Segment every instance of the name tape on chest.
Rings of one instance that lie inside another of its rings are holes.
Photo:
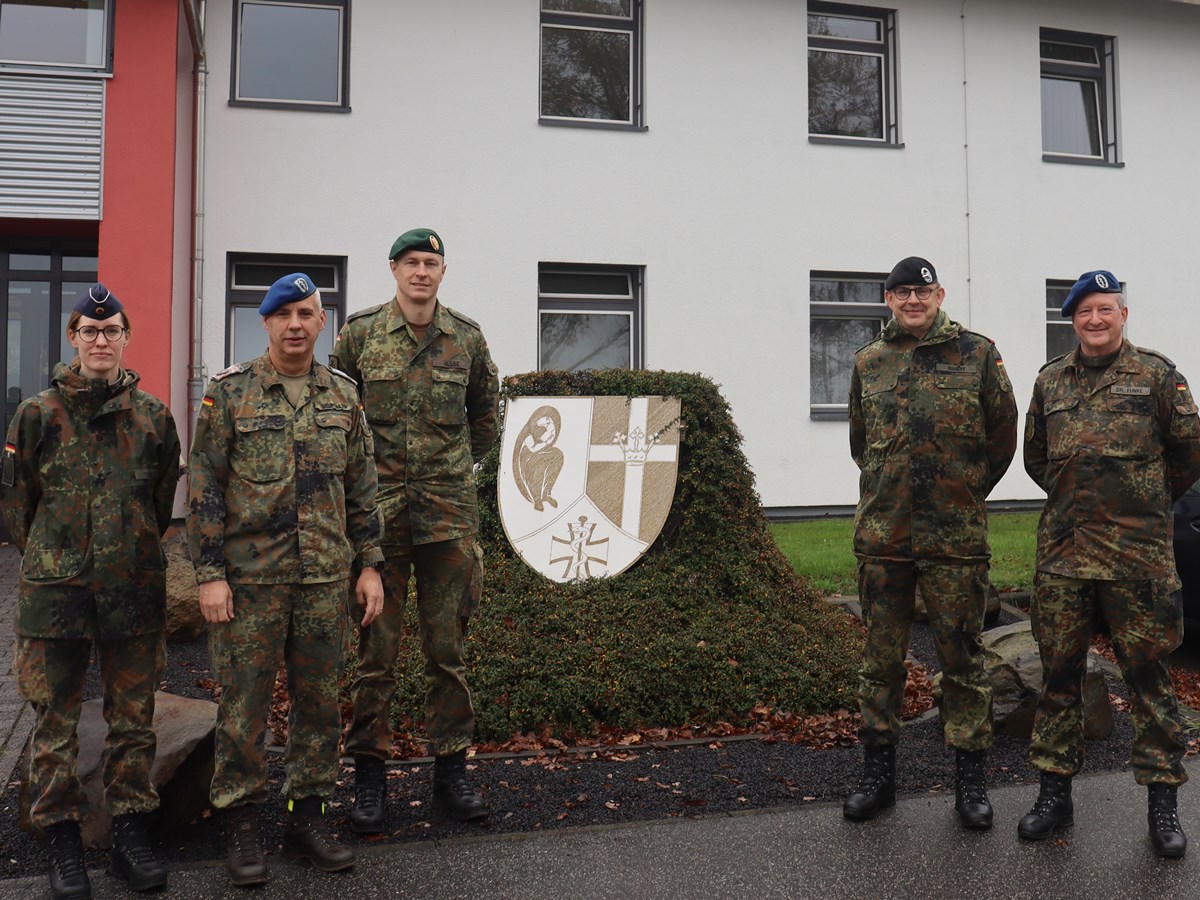
[[[941,363],[937,363],[936,368],[937,372],[951,374],[977,374],[977,368],[973,365],[956,365]]]
[[[466,370],[470,368],[469,361],[461,358],[452,358],[450,359],[435,359],[432,364],[434,368],[440,368]]]
[[[1140,386],[1112,385],[1110,389],[1111,394],[1119,396],[1149,396],[1151,392],[1150,386]]]

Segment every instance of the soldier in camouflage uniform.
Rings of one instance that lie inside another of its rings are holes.
[[[189,547],[200,585],[200,604],[209,628],[212,665],[222,689],[216,729],[216,768],[209,795],[214,806],[226,812],[229,874],[236,885],[261,884],[270,878],[259,842],[258,809],[268,796],[263,745],[274,680],[281,658],[286,664],[291,706],[285,790],[289,811],[283,852],[323,871],[340,871],[354,865],[353,849],[332,840],[324,814],[324,800],[334,788],[339,762],[340,711],[337,691],[346,629],[345,602],[353,560],[361,566],[355,592],[367,627],[382,608],[383,594],[379,573],[382,522],[375,501],[377,482],[371,440],[352,379],[313,361],[313,345],[326,320],[315,285],[305,274],[295,272],[274,283],[260,307],[269,339],[268,353],[250,363],[235,365],[214,377],[203,399],[191,452],[188,524]]]
[[[1134,734],[1132,762],[1137,783],[1148,786],[1150,835],[1155,852],[1166,857],[1183,857],[1187,845],[1176,812],[1176,788],[1187,779],[1177,707],[1166,659],[1182,638],[1183,624],[1172,538],[1172,505],[1200,475],[1200,420],[1186,381],[1167,358],[1122,339],[1127,313],[1119,282],[1110,272],[1099,270],[1082,274],[1063,303],[1062,316],[1070,317],[1080,344],[1075,350],[1046,364],[1037,377],[1026,422],[1024,460],[1029,475],[1048,495],[1040,520],[1032,622],[1043,665],[1043,683],[1030,748],[1030,760],[1041,773],[1041,790],[1032,811],[1019,822],[1019,836],[1037,841],[1074,822],[1070,780],[1083,763],[1084,739],[1081,695],[1094,617],[1104,615],[1131,699]]]
[[[428,228],[403,233],[393,244],[388,260],[397,285],[395,298],[349,317],[338,338],[331,364],[347,371],[361,386],[365,413],[373,433],[380,484],[379,501],[385,520],[384,610],[378,623],[360,633],[358,669],[352,686],[353,720],[345,745],[356,761],[356,799],[350,822],[358,833],[377,833],[384,828],[386,797],[383,762],[388,757],[392,732],[390,711],[397,684],[397,657],[410,575],[415,572],[418,621],[425,661],[427,735],[435,755],[434,799],[457,820],[486,817],[486,806],[467,780],[464,757],[474,734],[474,715],[462,656],[466,624],[479,601],[480,555],[474,537],[478,525],[472,466],[490,449],[497,436],[498,378],[483,335],[476,322],[441,304],[436,293],[446,270],[442,239]]]
[[[50,389],[22,402],[10,423],[2,468],[4,517],[10,533],[22,553],[15,666],[18,688],[36,712],[27,774],[31,821],[47,838],[51,894],[56,897],[90,897],[90,886],[83,864],[79,825],[86,802],[76,771],[78,748],[76,730],[82,708],[84,683],[93,646],[98,650],[108,731],[104,748],[105,801],[114,821],[110,870],[138,891],[165,886],[168,874],[146,843],[145,817],[158,808],[159,799],[149,775],[157,746],[152,726],[155,692],[162,669],[166,606],[165,560],[160,541],[170,523],[180,464],[180,444],[173,418],[163,402],[137,388],[139,375],[120,366],[132,329],[122,303],[100,283],[82,293],[69,318],[66,335],[79,354],[70,365],[56,365]]]
[[[991,691],[982,667],[980,637],[986,605],[988,558],[986,498],[1008,468],[1015,451],[1017,414],[1011,386],[998,351],[990,339],[955,324],[940,308],[945,294],[929,261],[913,256],[898,263],[885,282],[885,298],[894,316],[878,337],[856,353],[849,400],[851,453],[861,472],[853,551],[859,561],[859,588],[867,634],[860,677],[861,739],[864,746],[864,773],[859,786],[843,802],[846,818],[865,820],[895,801],[895,755],[906,675],[904,664],[918,587],[926,603],[943,673],[943,708],[946,744],[956,749],[956,810],[966,828],[989,828],[993,819],[985,779],[986,752],[991,742]]]

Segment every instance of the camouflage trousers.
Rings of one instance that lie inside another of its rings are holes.
[[[1129,689],[1134,736],[1131,762],[1138,784],[1160,783],[1179,785],[1188,779],[1181,762],[1184,749],[1176,699],[1165,658],[1181,643],[1183,628],[1181,600],[1172,579],[1128,581],[1079,580],[1037,571],[1031,620],[1043,667],[1043,687],[1036,712],[1029,753],[1030,762],[1039,770],[1072,777],[1080,769],[1084,755],[1084,730],[1082,696],[1087,656],[1096,616],[1101,613],[1108,624],[1120,669]]]
[[[942,675],[944,734],[946,745],[969,751],[987,749],[992,742],[991,689],[983,669],[980,638],[987,600],[987,563],[939,563],[874,561],[860,561],[858,569],[859,591],[867,633],[860,675],[861,742],[866,746],[897,744],[900,733],[900,716],[907,673],[904,665],[915,611],[915,592],[918,586],[927,608]]]
[[[86,801],[77,773],[78,744],[77,729],[82,707],[85,678],[91,658],[93,641],[86,639],[48,639],[17,636],[15,666],[18,691],[34,708],[35,722],[31,736],[28,771],[31,822],[40,829],[64,820],[81,820]],[[163,634],[157,632],[123,639],[96,641],[103,689],[103,716],[108,726],[103,749],[103,777],[106,805],[111,815],[150,811],[158,808],[159,799],[150,776],[156,750],[156,737],[152,728],[155,692],[165,665]]]
[[[229,622],[209,624],[209,645],[213,671],[222,688],[216,724],[215,772],[210,788],[210,800],[217,809],[266,801],[268,794],[264,749],[268,715],[279,662],[285,662],[291,706],[283,794],[290,799],[330,796],[334,788],[339,766],[340,711],[337,685],[345,657],[347,581],[312,584],[232,584],[235,617]]]
[[[351,688],[353,719],[346,741],[346,752],[388,758],[392,733],[390,710],[397,687],[397,663],[410,575],[416,580],[416,611],[424,659],[426,736],[435,755],[448,755],[470,746],[476,724],[462,652],[467,620],[478,606],[481,590],[481,562],[473,537],[397,548],[384,547],[386,558],[382,573],[386,601],[381,616],[365,629],[359,628],[359,663]]]

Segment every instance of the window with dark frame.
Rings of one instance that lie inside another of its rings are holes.
[[[812,418],[847,419],[851,375],[856,351],[876,337],[892,316],[884,298],[885,273],[848,273],[813,270],[810,274],[810,414]]]
[[[808,6],[808,107],[810,139],[833,139],[898,146],[895,11],[838,3],[810,2]]]
[[[315,360],[326,364],[345,314],[345,257],[323,257],[280,255],[229,254],[227,261],[226,365],[251,361],[262,355],[267,349],[267,335],[258,309],[268,289],[279,278],[300,271],[309,276],[320,292],[322,305],[328,320],[317,340],[314,350]]]
[[[538,369],[576,371],[607,368],[640,369],[643,365],[642,337],[643,325],[642,268],[635,266],[595,266],[543,263],[538,266]]]
[[[233,47],[230,104],[347,112],[349,108],[349,0],[320,0],[302,3],[283,0],[235,0],[233,23]]]
[[[1116,94],[1115,38],[1104,36],[1042,28],[1040,34],[1041,104],[1043,158],[1049,161],[1084,161],[1119,164]]]
[[[43,68],[63,68],[111,71],[111,42],[112,0],[0,0],[0,67]]]
[[[540,0],[540,66],[539,121],[548,124],[581,124],[638,127],[643,126],[641,33],[643,0]]]

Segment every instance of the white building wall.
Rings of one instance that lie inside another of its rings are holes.
[[[820,145],[807,141],[807,4],[790,0],[645,0],[645,132],[538,126],[538,3],[534,0],[461,0],[441,4],[364,0],[352,3],[350,114],[229,107],[231,0],[208,0],[208,49],[205,360],[211,372],[224,365],[223,287],[227,252],[346,255],[349,310],[385,301],[394,290],[385,255],[396,234],[420,224],[436,228],[449,246],[442,299],[481,322],[503,375],[536,368],[538,261],[644,265],[646,269],[645,366],[702,373],[719,382],[732,407],[767,507],[851,505],[858,494],[845,421],[813,421],[809,415],[809,270],[886,271],[904,255],[926,255],[938,267],[950,316],[995,338],[1004,355],[1023,410],[1045,353],[1044,281],[1108,267],[1129,284],[1130,339],[1166,352],[1200,383],[1200,348],[1187,345],[1193,214],[1200,196],[1188,159],[1200,142],[1200,8],[1161,0],[892,0],[897,12],[902,149]],[[1040,26],[1117,36],[1123,169],[1042,162],[1038,49]],[[1028,499],[1041,495],[1022,470],[1019,457],[992,499]]]

